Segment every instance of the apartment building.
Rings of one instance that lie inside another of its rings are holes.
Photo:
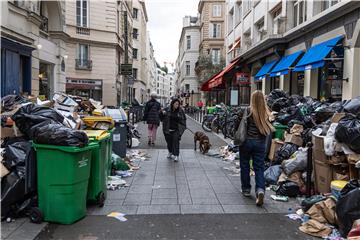
[[[92,98],[96,100],[102,101],[104,105],[120,105],[121,102],[129,99],[128,79],[120,74],[120,65],[123,63],[131,63],[132,51],[132,1],[98,1],[78,0],[66,2],[66,33],[70,36],[66,41],[66,50],[68,57],[66,61],[66,92],[72,94]]]
[[[168,80],[167,73],[162,70],[159,68],[157,68],[156,71],[156,91],[158,98],[159,102],[164,106],[165,106],[169,98],[169,89],[170,84]]]
[[[336,100],[349,99],[360,95],[360,69],[356,66],[360,66],[360,1],[315,1],[305,0],[289,1],[283,0],[271,1],[261,0],[259,1],[228,1],[226,7],[226,22],[227,28],[225,44],[227,55],[227,67],[222,73],[221,81],[226,83],[224,88],[227,93],[227,101],[231,100],[231,90],[237,89],[239,93],[239,103],[248,103],[249,93],[256,89],[260,89],[266,94],[276,88],[280,88],[290,93],[322,99],[331,99]],[[205,85],[209,88],[210,79]]]
[[[224,42],[225,34],[225,0],[200,0],[198,5],[198,9],[200,24],[200,43],[199,47],[200,55],[211,56],[213,64],[219,64],[221,60],[225,58]]]
[[[142,103],[146,102],[148,74],[147,49],[147,26],[148,18],[144,1],[140,0],[133,0],[133,31],[132,29],[133,37],[133,75],[134,81],[132,97]]]
[[[156,61],[154,55],[154,49],[150,39],[149,33],[148,31],[147,38],[146,49],[147,53],[146,56],[147,68],[148,72],[147,75],[147,85],[146,83],[147,89],[147,98],[145,99],[149,99],[152,92],[156,92],[156,70],[157,66],[156,65]]]
[[[64,41],[68,36],[65,31],[66,27],[64,23],[65,17],[65,1],[1,1],[1,62],[2,66],[1,75],[1,96],[12,94],[21,94],[25,93],[47,98],[51,97],[53,93],[58,91],[65,92],[65,73],[66,65],[65,63],[67,55]]]
[[[200,99],[199,79],[195,71],[195,65],[199,58],[200,32],[200,23],[198,17],[186,16],[183,19],[183,26],[179,42],[179,52],[178,57],[176,62],[177,68],[176,80],[181,93],[184,94],[190,95],[190,93],[194,96],[190,104],[193,105]]]
[[[169,98],[174,97],[176,93],[176,83],[175,74],[174,72],[172,73],[168,73],[166,76],[166,78],[169,84],[168,94]]]

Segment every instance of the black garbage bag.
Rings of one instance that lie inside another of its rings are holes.
[[[360,117],[357,117],[351,114],[348,114],[340,120],[337,127],[335,131],[335,139],[341,143],[345,143],[353,152],[360,153]]]
[[[25,180],[24,176],[20,175],[17,174],[15,170],[3,178],[1,180],[1,218],[3,219],[7,217],[11,211],[14,204],[24,201],[25,195]]]
[[[21,96],[17,95],[8,95],[1,98],[1,112],[6,112],[11,111],[15,109],[16,105],[27,102],[28,100],[25,98]]]
[[[360,114],[360,96],[357,97],[346,102],[343,107],[345,112],[354,114],[359,116]]]
[[[341,101],[338,101],[331,103],[329,107],[335,112],[339,112],[343,111],[343,102]]]
[[[325,103],[320,106],[316,108],[313,114],[314,118],[316,123],[319,124],[323,122],[324,122],[332,117],[336,111],[336,110],[329,105],[330,104]]]
[[[287,92],[286,94],[283,90],[279,89],[275,89],[271,91],[267,97],[267,102],[269,107],[271,107],[275,101],[276,100],[280,98],[288,98]]]
[[[290,159],[291,155],[297,151],[298,147],[298,146],[292,143],[286,143],[280,147],[276,152],[275,155],[275,159],[274,164],[280,164],[285,160]]]
[[[39,127],[37,127],[34,132],[34,143],[45,144],[63,146],[73,146],[82,147],[88,144],[89,140],[85,132],[71,129],[64,126],[60,124],[53,123],[49,124]]]
[[[289,106],[288,99],[284,97],[282,97],[277,99],[276,99],[272,105],[271,107],[272,111],[274,111],[278,112],[285,108]]]
[[[313,100],[311,104],[311,106],[314,110],[321,106],[322,104],[322,102],[315,100]]]
[[[303,103],[305,102],[305,98],[301,96],[297,95],[291,95],[288,100],[288,104],[291,105],[298,105],[299,103]]]
[[[295,106],[290,106],[280,111],[277,117],[276,116],[276,121],[280,122],[281,124],[286,125],[292,120],[297,120],[301,121],[303,120],[303,116],[302,115],[299,107]]]
[[[275,166],[271,166],[265,170],[264,174],[265,180],[266,185],[277,184],[277,182],[282,171],[280,165],[273,165]]]
[[[53,109],[47,107],[39,106],[34,104],[30,104],[20,108],[12,117],[15,122],[17,127],[19,128],[22,133],[31,139],[33,139],[33,131],[32,127],[50,120],[57,123],[63,123],[64,117]]]
[[[354,221],[360,218],[360,180],[352,180],[341,190],[339,198],[336,205],[336,213],[338,217],[339,225],[339,230],[343,237],[346,237],[351,229]]]
[[[298,184],[292,181],[286,180],[288,181],[282,182],[280,183],[279,187],[276,192],[277,195],[292,197],[296,197],[299,193],[300,192],[300,188],[299,188]]]
[[[23,141],[21,142],[15,142],[6,146],[3,161],[4,166],[11,171],[13,169],[17,166],[21,165],[23,166],[25,165],[25,161],[31,150],[31,143],[28,141]]]
[[[315,126],[316,125],[315,121],[311,115],[307,115],[303,117],[303,119],[304,125],[302,125],[306,128],[311,128]]]
[[[326,197],[321,195],[314,195],[310,197],[305,199],[301,202],[301,206],[304,212],[306,212],[316,203],[321,201],[326,200]]]

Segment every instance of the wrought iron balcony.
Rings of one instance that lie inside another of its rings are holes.
[[[75,59],[75,69],[80,70],[92,70],[92,60],[84,59]]]
[[[77,26],[76,28],[76,32],[77,34],[86,35],[90,35],[90,29],[85,27]]]
[[[42,22],[40,26],[40,30],[45,31],[43,32],[48,32],[48,18],[44,16],[41,16],[42,20]]]

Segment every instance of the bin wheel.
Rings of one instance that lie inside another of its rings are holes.
[[[104,192],[100,192],[97,198],[97,203],[99,207],[103,207],[105,202],[105,198],[106,200]]]
[[[34,208],[31,208],[29,216],[30,220],[32,223],[36,223],[38,224],[42,223],[43,219],[43,215],[40,209],[36,207],[32,207]]]

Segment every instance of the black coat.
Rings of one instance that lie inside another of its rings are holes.
[[[169,134],[170,124],[170,117],[172,113],[171,112],[170,107],[167,107],[160,115],[161,119],[163,123],[163,130],[164,134]],[[186,116],[182,108],[179,108],[179,109],[176,113],[179,120],[177,123],[178,125],[179,135],[182,136],[182,135],[186,129]]]
[[[159,125],[160,123],[160,115],[159,117],[161,107],[160,103],[155,100],[156,99],[151,99],[146,103],[144,113],[143,121],[146,121],[147,124],[154,124]]]

